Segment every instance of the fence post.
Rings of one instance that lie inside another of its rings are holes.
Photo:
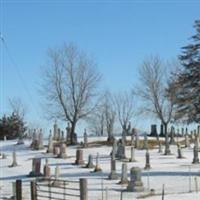
[[[80,200],[88,200],[88,192],[87,179],[83,178],[81,178],[80,181]]]
[[[37,200],[36,196],[37,197],[36,185],[36,182],[35,181],[31,181],[31,200]]]
[[[20,180],[16,180],[16,200],[22,200],[22,181]]]

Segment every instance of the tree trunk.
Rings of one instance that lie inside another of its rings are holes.
[[[74,133],[75,135],[76,122],[72,122],[71,124],[71,128],[70,139],[70,143],[71,145],[76,144],[76,141],[73,139],[75,139],[74,135],[75,137]]]
[[[167,129],[168,124],[167,123],[163,123],[164,128],[165,140],[165,155],[170,155],[171,153],[169,143],[169,141]]]

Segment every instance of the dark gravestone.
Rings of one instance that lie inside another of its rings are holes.
[[[29,174],[29,176],[33,177],[42,176],[41,171],[40,173],[41,163],[41,158],[33,158],[32,163],[32,170]]]
[[[151,128],[150,136],[155,136],[156,138],[157,134],[157,127],[154,123],[153,125],[152,123]]]

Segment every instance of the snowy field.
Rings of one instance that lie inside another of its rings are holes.
[[[44,157],[49,157],[49,164],[51,168],[51,173],[54,177],[54,171],[57,164],[59,165],[60,169],[61,179],[70,180],[79,180],[79,178],[87,178],[88,180],[89,191],[88,192],[89,200],[99,200],[103,199],[114,200],[120,200],[121,191],[124,191],[122,194],[122,199],[127,199],[129,200],[141,198],[149,200],[161,200],[162,187],[165,186],[165,200],[200,200],[200,192],[196,191],[200,189],[200,164],[192,165],[193,153],[193,148],[182,148],[184,159],[177,159],[177,146],[170,146],[173,154],[169,156],[165,156],[159,153],[157,149],[150,150],[150,157],[151,169],[148,171],[143,170],[145,165],[145,150],[135,150],[135,157],[138,162],[127,162],[129,172],[132,166],[137,166],[142,168],[142,179],[145,188],[145,192],[139,193],[131,193],[125,192],[126,185],[123,186],[118,184],[119,180],[108,180],[108,175],[110,172],[110,162],[109,155],[111,151],[111,147],[105,146],[89,148],[83,149],[85,163],[87,163],[88,155],[91,154],[95,156],[98,152],[100,156],[100,166],[103,171],[96,173],[92,173],[93,169],[87,169],[80,166],[73,165],[76,153],[76,147],[67,147],[67,154],[71,158],[64,159],[52,158],[52,154],[44,154],[47,150],[35,151],[30,150],[30,141],[25,141],[25,145],[16,145],[16,141],[1,141],[0,146],[0,152],[7,155],[7,159],[0,159],[0,200],[4,197],[8,197],[12,195],[12,183],[17,179],[23,179],[23,196],[25,200],[30,200],[30,193],[29,182],[31,178],[27,177],[32,168],[32,158],[37,157],[46,158]],[[16,150],[17,156],[17,162],[19,166],[11,168],[9,166],[12,162],[12,154],[13,150]],[[156,194],[155,196],[149,197],[144,197],[145,194],[148,194],[150,189],[154,189]],[[118,173],[120,177],[122,162],[117,161],[116,165]],[[126,146],[126,156],[130,159],[130,146]],[[88,142],[98,140],[99,138],[91,137]],[[46,160],[42,158],[42,166],[41,171]],[[190,181],[191,183],[191,188],[192,192],[189,192],[190,188]],[[100,138],[102,140],[106,140],[106,138]]]

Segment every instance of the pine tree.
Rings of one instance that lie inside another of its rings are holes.
[[[20,118],[20,116],[13,112],[11,115],[6,117],[5,114],[0,120],[0,139],[3,139],[5,135],[8,139],[22,138],[26,129],[27,129],[23,120],[23,119]]]
[[[188,123],[197,122],[195,123],[200,123],[200,20],[196,20],[195,23],[195,28],[197,33],[193,36],[191,37],[192,43],[182,48],[182,53],[179,57],[182,67],[182,68],[178,73],[174,74],[173,80],[170,85],[171,88],[175,88],[176,90],[176,119],[182,119],[188,122]]]

